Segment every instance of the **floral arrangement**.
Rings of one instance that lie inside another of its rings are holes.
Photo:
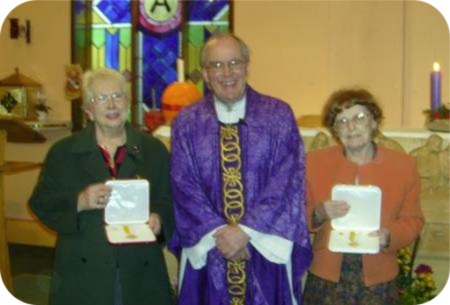
[[[450,132],[450,104],[445,104],[447,105],[442,104],[437,110],[431,110],[429,109],[424,111],[427,117],[426,124],[425,124],[428,129],[433,131],[442,132]]]
[[[52,108],[44,103],[36,103],[35,106],[35,110],[38,111],[46,112],[46,114],[49,110],[53,109]]]
[[[430,109],[424,110],[424,112],[427,116],[427,118],[431,121],[440,119],[444,119],[449,120],[450,118],[450,112],[449,105],[442,104],[437,110],[434,110],[434,111]]]
[[[50,107],[46,104],[47,100],[45,93],[41,90],[40,90],[36,93],[36,97],[35,110],[38,111],[48,113],[52,108]]]
[[[418,265],[414,271],[412,271],[412,257],[411,250],[408,246],[399,250],[397,254],[397,260],[400,268],[399,275],[397,279],[400,292],[400,305],[412,305],[421,304],[427,302],[435,297],[436,284],[433,275],[432,269],[429,265],[423,264]]]

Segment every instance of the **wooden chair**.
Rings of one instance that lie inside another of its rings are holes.
[[[45,141],[45,137],[40,134],[29,127],[22,122],[18,120],[7,118],[0,118],[0,273],[5,286],[12,293],[12,282],[8,243],[10,241],[8,238],[7,231],[12,232],[8,228],[4,205],[4,175],[13,174],[33,169],[39,168],[41,164],[33,162],[9,161],[5,161],[5,150],[7,142],[30,143],[39,143]]]

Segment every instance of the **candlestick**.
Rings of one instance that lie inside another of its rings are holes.
[[[155,88],[151,88],[151,92],[150,96],[151,100],[151,109],[155,109],[157,108],[157,104]]]
[[[150,132],[151,132],[164,123],[164,120],[161,112],[157,105],[156,89],[153,86],[150,91],[151,107],[151,108],[147,110],[144,116],[144,121],[147,128]]]
[[[435,62],[433,65],[433,71],[431,74],[431,110],[434,111],[438,111],[441,105],[441,76],[440,67],[439,63]]]
[[[177,72],[178,82],[184,82],[184,63],[183,59],[179,58],[177,60]]]

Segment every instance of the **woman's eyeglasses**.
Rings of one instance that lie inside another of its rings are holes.
[[[361,112],[357,114],[350,118],[342,117],[344,118],[336,119],[334,124],[333,126],[336,131],[342,131],[346,129],[348,129],[350,123],[354,126],[358,126],[356,127],[360,128],[365,126],[369,120],[371,116],[369,113],[363,112]]]
[[[102,94],[95,96],[90,100],[93,102],[95,102],[99,104],[105,104],[110,100],[114,103],[120,102],[124,100],[125,94],[122,92],[115,92],[109,95],[103,94]]]

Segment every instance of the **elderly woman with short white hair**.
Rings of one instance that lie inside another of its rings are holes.
[[[169,155],[164,145],[154,137],[131,127],[127,120],[127,115],[130,101],[125,78],[119,72],[105,68],[86,72],[83,78],[83,107],[89,119],[87,126],[82,130],[58,142],[52,146],[45,160],[39,180],[29,201],[32,210],[44,224],[58,234],[50,299],[50,305],[171,305],[170,283],[160,242],[150,243],[141,243],[113,244],[108,241],[105,231],[105,221],[104,210],[111,194],[111,189],[105,182],[112,179],[132,179],[141,178],[149,181],[151,188],[150,194],[151,212],[148,221],[150,227],[154,233],[168,240],[171,236],[174,227],[169,182]]]

